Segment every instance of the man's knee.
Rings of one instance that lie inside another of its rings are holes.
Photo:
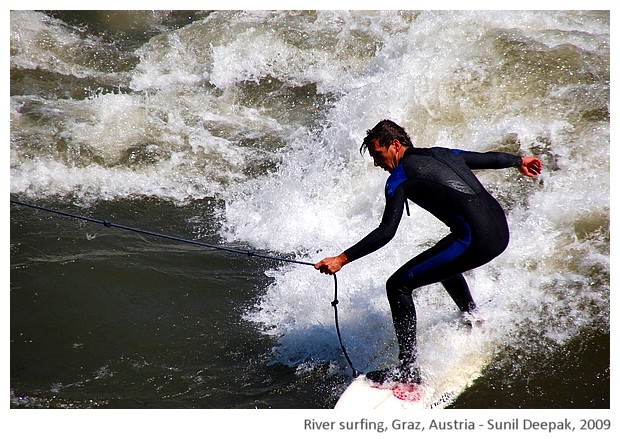
[[[412,289],[407,285],[401,277],[396,274],[388,279],[386,283],[386,290],[387,296],[390,301],[396,300],[403,295],[409,295],[412,293]]]

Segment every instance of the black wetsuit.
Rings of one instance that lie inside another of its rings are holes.
[[[408,198],[435,216],[450,228],[450,234],[435,245],[407,262],[389,278],[386,285],[402,362],[416,361],[416,315],[411,293],[416,288],[440,281],[462,312],[472,311],[476,306],[462,273],[485,264],[503,252],[509,242],[509,232],[503,208],[484,188],[470,169],[496,169],[521,166],[521,158],[510,154],[496,152],[480,153],[442,148],[407,148],[399,164],[392,172],[386,183],[386,206],[380,225],[364,238],[345,252],[349,262],[358,259],[382,247],[394,237]]]

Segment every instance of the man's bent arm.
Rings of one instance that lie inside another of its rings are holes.
[[[338,271],[346,264],[362,257],[377,250],[385,245],[393,238],[395,234],[403,214],[404,204],[406,198],[404,187],[400,186],[395,191],[393,195],[388,198],[380,225],[357,243],[337,256],[326,258],[315,264],[315,268],[326,274],[334,274]]]

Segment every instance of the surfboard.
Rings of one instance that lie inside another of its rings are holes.
[[[482,316],[473,321],[463,321],[456,319],[453,313],[446,313],[435,318],[428,330],[419,335],[425,345],[433,348],[418,351],[421,369],[428,371],[423,376],[422,384],[402,384],[394,383],[382,385],[375,383],[362,374],[355,378],[340,396],[334,408],[347,410],[420,409],[442,409],[452,402],[479,377],[481,373],[491,360],[495,351],[495,345],[492,337],[487,339],[485,335],[487,331],[486,317]],[[386,350],[381,350],[368,362],[370,370],[385,367],[381,361],[390,355]],[[444,361],[448,356],[451,361]]]
[[[334,408],[347,410],[392,409],[428,409],[443,408],[453,400],[457,394],[456,389],[443,389],[439,391],[421,384],[394,383],[378,384],[368,379],[364,375],[360,375],[349,385],[340,397]]]

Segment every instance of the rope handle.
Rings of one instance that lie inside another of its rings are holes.
[[[356,377],[360,374],[358,370],[354,367],[350,358],[343,343],[340,331],[338,316],[338,310],[337,306],[339,302],[337,297],[338,293],[338,286],[336,274],[333,274],[334,280],[334,299],[331,303],[334,309],[334,313],[335,325],[337,334],[339,341],[340,346],[344,356],[350,367],[353,373],[353,376]]]

